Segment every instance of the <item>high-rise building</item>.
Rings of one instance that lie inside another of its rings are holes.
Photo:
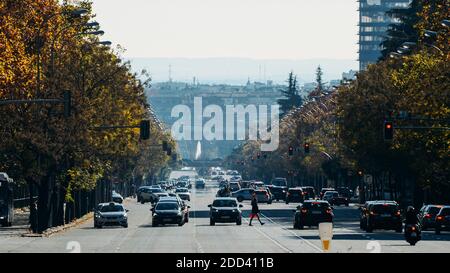
[[[408,8],[408,7],[412,0],[358,0],[359,4],[359,58],[360,70],[365,70],[369,64],[376,63],[380,57],[382,48],[380,44],[385,40],[387,31],[390,24],[398,22],[395,18],[390,17],[386,12],[395,8]]]

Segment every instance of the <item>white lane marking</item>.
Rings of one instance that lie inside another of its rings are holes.
[[[277,241],[261,230],[255,226],[252,227],[259,232],[262,235],[268,239],[276,245],[285,251],[289,253],[293,253],[293,251],[292,251]],[[246,219],[243,220],[247,223],[249,223],[250,222]]]
[[[307,244],[309,245],[318,251],[322,253],[325,252],[320,248],[318,247],[314,244],[308,240],[302,237],[296,233],[288,229],[282,225],[278,223],[277,223],[270,218],[265,215],[261,213],[261,215],[272,223],[279,226],[284,230],[288,231],[290,233],[303,241]]]
[[[194,228],[194,236],[193,236],[199,253],[205,253],[205,252],[197,237],[197,222],[196,211],[195,209],[192,211],[194,222],[193,220]],[[196,207],[196,198],[192,198],[192,208],[194,208]],[[189,220],[191,220],[190,216],[189,219]],[[194,197],[194,196],[195,195],[191,196]]]

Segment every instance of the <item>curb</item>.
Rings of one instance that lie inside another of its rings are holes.
[[[21,237],[49,237],[53,235],[54,234],[62,232],[69,229],[77,226],[93,218],[94,214],[91,212],[79,219],[77,219],[65,225],[60,226],[47,229],[46,231],[41,234],[31,233],[26,233],[21,235]]]
[[[27,233],[21,234],[21,237],[34,237],[38,238],[47,237],[47,238],[57,233],[59,233],[77,226],[86,222],[94,217],[94,213],[90,212],[82,217],[71,222],[65,225],[55,227],[51,228],[48,229],[41,234],[33,233]],[[123,204],[128,203],[134,199],[132,198],[127,197],[128,198],[125,198]]]

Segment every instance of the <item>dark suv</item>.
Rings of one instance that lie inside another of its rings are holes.
[[[437,215],[436,218],[436,223],[435,232],[436,234],[440,234],[442,230],[449,231],[450,231],[450,206],[443,206]]]
[[[273,179],[268,187],[272,194],[274,199],[278,201],[281,200],[285,200],[286,196],[286,193],[288,189],[287,185],[287,181],[286,178],[282,178],[278,177]]]
[[[303,188],[291,188],[287,191],[286,196],[286,201],[285,199],[286,204],[289,204],[291,202],[297,202],[301,203],[304,202],[304,193],[302,189]]]
[[[435,228],[437,214],[438,214],[443,206],[439,205],[426,205],[424,206],[423,206],[418,215],[418,219],[421,226],[422,230],[425,230],[429,228]]]
[[[316,195],[314,187],[310,186],[303,186],[305,187],[301,187],[304,193],[304,198],[307,199],[315,199]]]
[[[294,229],[302,229],[306,226],[318,226],[319,223],[324,222],[333,222],[333,218],[334,216],[332,208],[327,201],[319,200],[306,200],[302,205],[298,206],[294,216],[294,223],[293,225]]]
[[[242,214],[240,209],[244,205],[238,205],[236,198],[220,197],[222,198],[216,198],[211,205],[207,205],[210,207],[210,225],[213,226],[216,222],[227,223],[235,223],[238,225],[242,225]]]
[[[401,214],[399,206],[396,202],[388,201],[378,201],[376,202],[370,203],[361,215],[364,219],[365,223],[362,225],[367,232],[371,232],[375,229],[384,229],[388,230],[392,229],[398,232],[402,232],[402,221]]]

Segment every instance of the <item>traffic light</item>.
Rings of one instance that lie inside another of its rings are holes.
[[[304,150],[305,154],[308,154],[310,151],[310,144],[309,143],[305,143],[304,146]]]
[[[71,92],[69,91],[65,91],[63,96],[64,110],[64,116],[65,118],[69,118],[71,114]]]
[[[384,140],[391,140],[393,139],[394,133],[393,123],[388,121],[385,121],[384,126]]]
[[[162,146],[163,151],[167,151],[168,149],[168,142],[167,141],[163,141]]]
[[[294,150],[294,149],[291,145],[288,150],[288,152],[289,156],[293,156]]]
[[[142,120],[140,124],[140,136],[141,140],[148,140],[150,137],[150,121],[148,120]]]

